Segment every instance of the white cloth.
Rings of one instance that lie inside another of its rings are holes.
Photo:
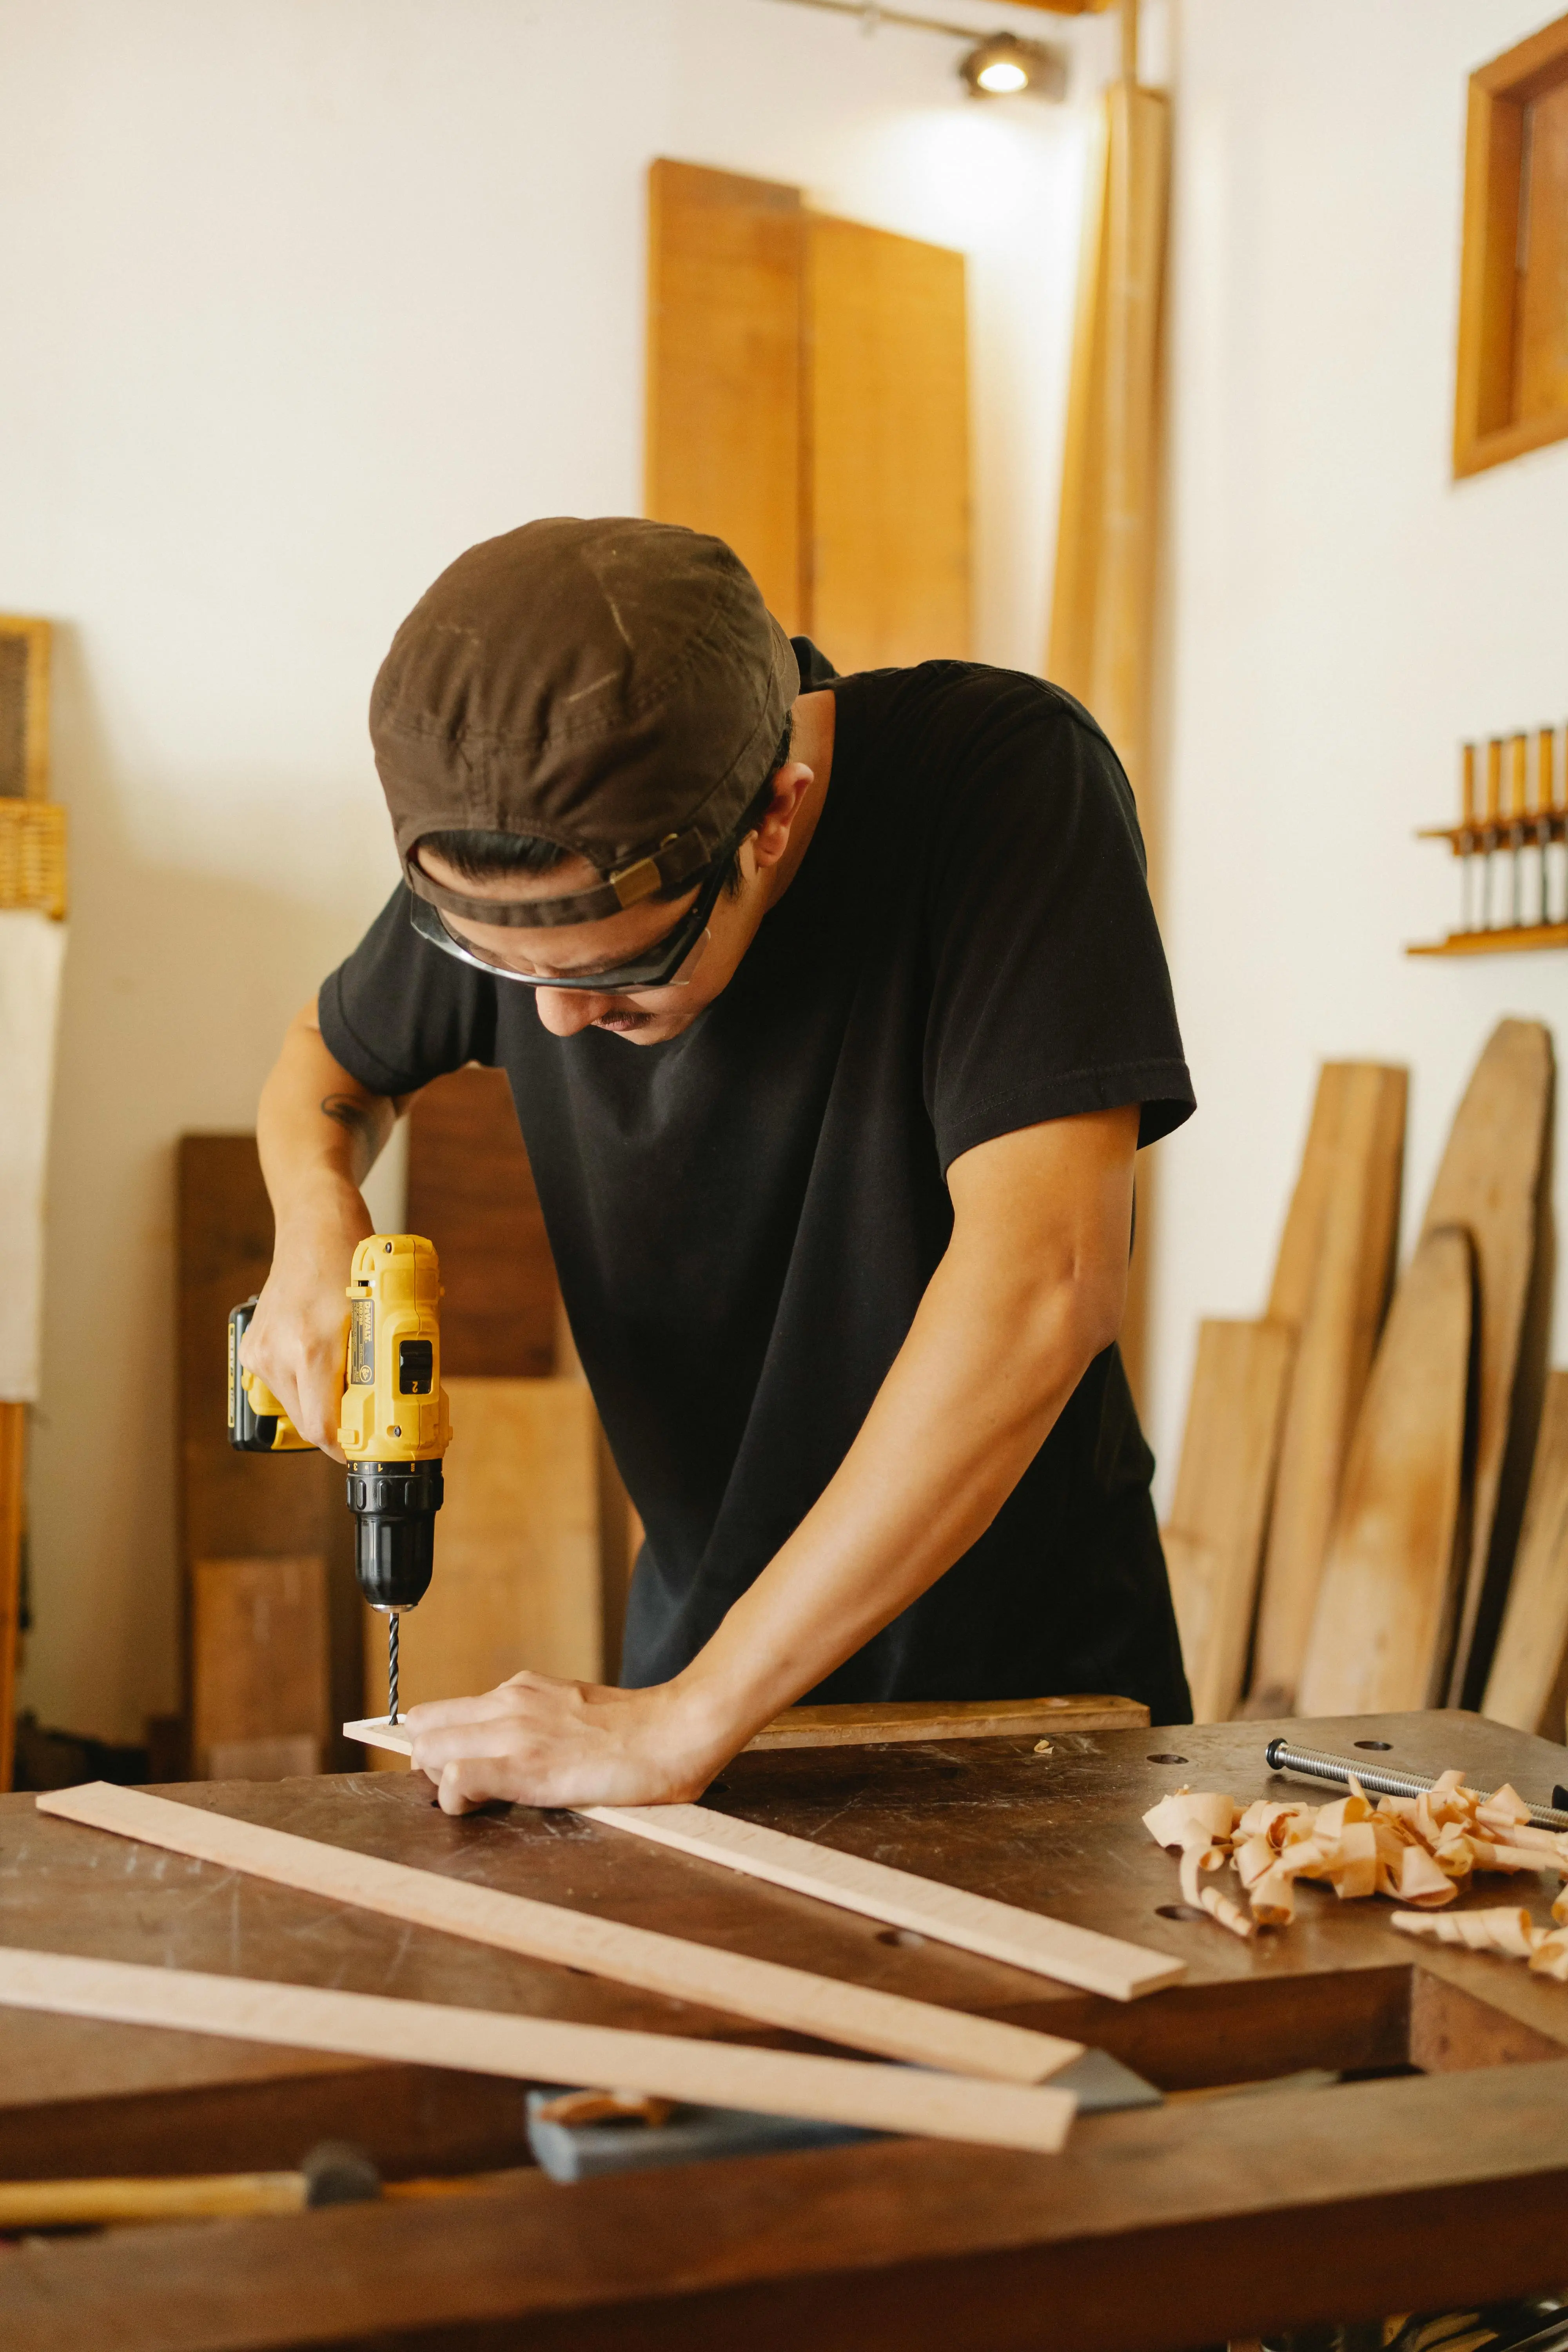
[[[45,1235],[45,1171],[66,926],[35,910],[0,910],[0,1402],[32,1402],[38,1394]]]

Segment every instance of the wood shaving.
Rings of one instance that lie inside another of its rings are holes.
[[[1182,1898],[1244,1938],[1264,1927],[1287,1927],[1294,1916],[1298,1879],[1322,1881],[1343,1901],[1380,1895],[1405,1905],[1392,1923],[1403,1931],[1525,1960],[1534,1971],[1568,1983],[1568,1883],[1552,1902],[1553,1929],[1536,1927],[1524,1909],[1506,1907],[1437,1915],[1470,1887],[1476,1874],[1558,1871],[1568,1881],[1568,1835],[1537,1829],[1518,1792],[1507,1785],[1483,1801],[1454,1769],[1418,1797],[1370,1800],[1353,1775],[1346,1796],[1321,1806],[1261,1799],[1242,1810],[1226,1794],[1181,1789],[1165,1796],[1142,1818],[1156,1842],[1180,1855]],[[1234,1868],[1247,1907],[1214,1882],[1226,1868]]]

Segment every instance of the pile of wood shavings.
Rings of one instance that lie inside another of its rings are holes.
[[[1370,1800],[1352,1775],[1347,1796],[1322,1806],[1260,1800],[1243,1810],[1227,1795],[1181,1790],[1165,1797],[1142,1818],[1157,1843],[1180,1852],[1182,1896],[1240,1937],[1250,1937],[1260,1926],[1285,1927],[1294,1916],[1297,1879],[1326,1880],[1342,1900],[1383,1895],[1416,1907],[1395,1914],[1392,1924],[1404,1931],[1526,1959],[1531,1969],[1568,1983],[1568,1885],[1559,1892],[1552,1911],[1557,1928],[1539,1928],[1520,1907],[1469,1911],[1447,1919],[1427,1916],[1454,1902],[1478,1872],[1553,1871],[1568,1878],[1568,1834],[1544,1831],[1531,1823],[1528,1808],[1509,1785],[1485,1801],[1451,1769],[1419,1797]],[[1232,1864],[1247,1899],[1247,1909],[1212,1881]]]

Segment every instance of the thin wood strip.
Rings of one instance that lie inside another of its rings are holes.
[[[1112,1696],[1074,1695],[1017,1701],[859,1703],[789,1708],[763,1727],[746,1746],[752,1751],[1028,1735],[1054,1730],[1124,1729],[1147,1727],[1150,1711],[1143,1704]]]
[[[679,1999],[704,2003],[760,2022],[952,2072],[1037,2083],[1083,2053],[1079,2042],[587,1915],[101,1782],[37,1797],[39,1811],[394,1917]]]
[[[1064,2144],[1077,2104],[1068,2092],[869,2063],[363,1994],[0,1947],[0,2005],[465,2071],[539,2084],[563,2083],[991,2145],[1054,2152]]]
[[[694,1805],[667,1805],[638,1808],[575,1808],[586,1818],[805,1895],[1113,1999],[1129,2000],[1182,1978],[1185,1964],[1155,1951]]]

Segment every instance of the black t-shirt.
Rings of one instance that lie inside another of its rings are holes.
[[[617,1463],[647,1532],[632,1585],[622,1672],[628,1685],[662,1681],[684,1666],[801,1520],[838,1467],[904,1339],[952,1228],[944,1171],[958,1154],[1005,1132],[1060,1117],[1139,1102],[1142,1143],[1177,1126],[1194,1107],[1130,789],[1108,742],[1079,705],[1037,678],[968,664],[941,662],[836,679],[837,732],[828,788],[811,846],[726,989],[679,1038],[644,1049],[601,1031],[557,1040],[539,1022],[531,991],[467,968],[413,932],[403,887],[320,995],[321,1032],[333,1056],[374,1091],[402,1094],[470,1061],[504,1067],[510,1081],[575,1340]],[[1090,1689],[1145,1699],[1157,1721],[1185,1720],[1188,1696],[1148,1487],[1152,1466],[1114,1348],[1097,1358],[992,1528],[936,1584],[810,1695],[819,1700],[999,1698]]]

